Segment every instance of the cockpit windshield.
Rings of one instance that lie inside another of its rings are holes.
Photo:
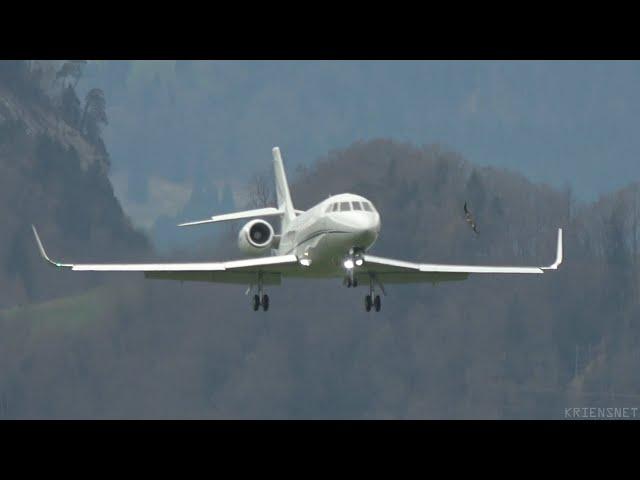
[[[371,203],[366,201],[346,201],[342,202],[336,202],[332,203],[327,207],[326,212],[337,212],[354,211],[358,211],[375,212],[375,211]]]

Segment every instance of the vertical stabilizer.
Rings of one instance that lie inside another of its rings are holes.
[[[286,230],[287,226],[296,216],[290,194],[287,180],[279,147],[274,147],[272,150],[273,158],[277,200],[277,205],[278,209],[284,212],[282,218],[282,226],[283,230]]]

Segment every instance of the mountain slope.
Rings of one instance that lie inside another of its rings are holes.
[[[76,258],[113,258],[147,252],[147,239],[133,228],[116,199],[107,176],[109,157],[100,139],[94,140],[64,119],[57,98],[46,92],[43,71],[26,62],[0,62],[0,209],[3,227],[0,231],[0,305],[11,305],[69,293],[100,281],[94,277],[75,278],[44,268],[37,253],[30,228],[30,224],[36,224],[52,253],[72,256]]]
[[[273,304],[268,313],[252,311],[242,286],[146,281],[138,276],[120,276],[117,283],[76,297],[0,312],[0,414],[7,418],[563,418],[565,406],[633,406],[640,391],[634,360],[640,351],[639,309],[633,252],[636,234],[633,205],[640,192],[637,185],[605,196],[594,204],[575,203],[570,192],[535,184],[518,174],[494,168],[478,168],[456,154],[434,147],[420,147],[379,139],[330,153],[310,169],[290,173],[295,207],[306,208],[331,193],[350,191],[370,198],[382,213],[382,232],[374,253],[415,260],[487,263],[547,263],[554,257],[555,227],[565,227],[565,260],[560,270],[540,276],[475,276],[464,282],[434,286],[389,285],[380,314],[367,314],[361,306],[365,288],[347,289],[334,281],[285,281],[282,287],[267,289]],[[195,252],[200,259],[232,256],[233,242]],[[480,227],[477,238],[463,219],[462,205],[467,201]]]

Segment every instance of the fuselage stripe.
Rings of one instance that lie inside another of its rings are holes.
[[[322,230],[313,233],[303,240],[299,242],[295,245],[289,250],[288,250],[286,254],[290,254],[297,248],[307,242],[320,235],[336,233],[337,234],[348,234],[353,232],[335,230]]]

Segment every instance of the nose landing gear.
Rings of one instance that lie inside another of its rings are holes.
[[[356,266],[359,267],[363,266],[364,261],[362,257],[363,251],[360,247],[355,247],[350,249],[348,254],[343,260],[343,264],[346,271],[346,275],[343,283],[349,288],[358,286],[358,280],[355,275],[354,271]]]

